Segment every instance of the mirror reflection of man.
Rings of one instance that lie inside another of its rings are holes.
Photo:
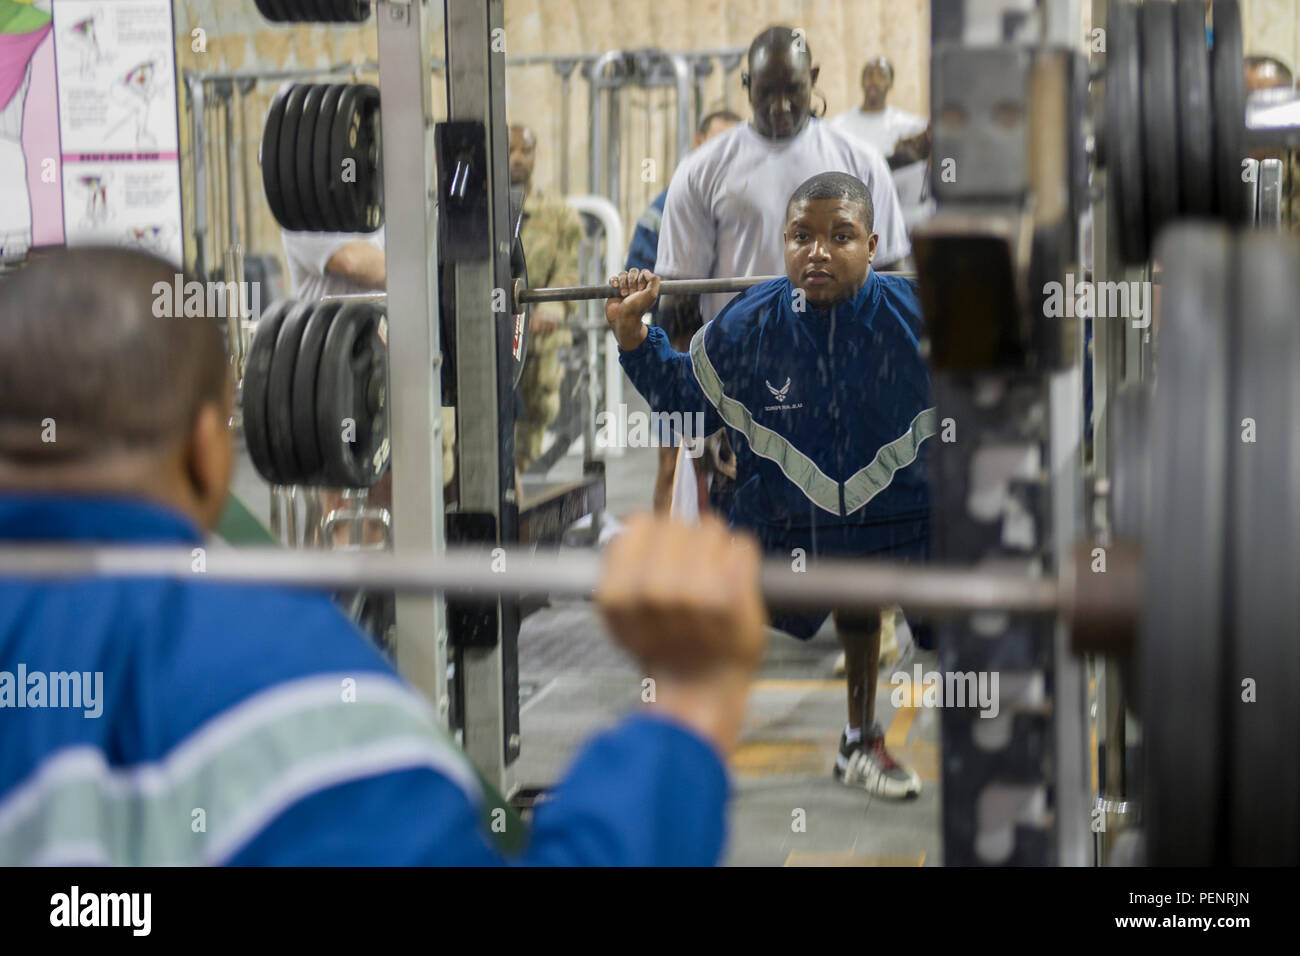
[[[691,338],[702,324],[698,296],[667,296],[651,313],[651,323],[664,328],[671,345],[678,351],[686,351]],[[655,271],[661,223],[668,192],[666,188],[648,206],[638,221],[624,268]],[[675,471],[677,452],[669,436],[658,436],[661,442],[653,499],[654,513],[667,514],[670,509]],[[693,143],[695,148],[731,129],[743,119],[730,110],[722,109],[707,114],[698,124]],[[707,448],[713,467],[730,480],[735,480],[734,459],[723,435],[715,451]]]
[[[836,115],[830,122],[832,126],[849,137],[869,144],[885,155],[892,171],[909,228],[928,214],[930,205],[926,178],[931,146],[927,118],[887,104],[887,97],[894,84],[894,67],[886,57],[878,56],[865,63],[859,78],[863,96],[861,105]]]
[[[585,232],[577,212],[562,199],[534,187],[533,176],[536,160],[537,136],[524,124],[510,125],[510,187],[524,190],[523,218],[520,233],[528,268],[529,282],[533,287],[573,286],[578,284],[578,248]],[[536,304],[531,312],[528,349],[519,385],[521,407],[515,430],[517,472],[522,473],[541,456],[545,429],[558,418],[564,369],[559,360],[560,350],[573,344],[571,322],[578,311],[576,302]]]

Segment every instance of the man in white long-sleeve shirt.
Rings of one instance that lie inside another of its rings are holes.
[[[744,81],[754,117],[713,139],[684,159],[674,174],[668,190],[657,254],[657,274],[671,278],[716,277],[783,274],[782,241],[786,199],[804,180],[823,172],[847,172],[867,183],[876,209],[876,230],[880,237],[876,263],[885,268],[905,258],[910,251],[901,209],[887,162],[879,150],[843,136],[811,112],[811,97],[818,76],[805,35],[779,25],[765,30],[750,44]],[[733,297],[725,293],[701,296],[701,314],[707,322]]]

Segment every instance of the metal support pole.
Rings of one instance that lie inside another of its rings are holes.
[[[518,504],[515,491],[512,330],[497,321],[492,301],[495,288],[509,288],[509,186],[507,169],[508,141],[505,118],[504,57],[491,52],[490,37],[504,23],[503,0],[472,4],[446,0],[447,119],[481,123],[486,132],[488,236],[487,255],[460,259],[451,265],[456,292],[459,511],[491,519],[501,544],[517,540]],[[459,648],[459,684],[463,688],[464,744],[467,754],[484,776],[506,794],[513,788],[507,771],[518,752],[517,608],[496,602],[496,636],[490,645]]]
[[[202,79],[187,74],[185,80],[190,100],[191,134],[191,149],[194,172],[194,205],[195,271],[198,279],[205,281],[208,277],[206,254],[207,209],[206,204],[207,179],[206,160],[206,135],[204,117],[206,99]]]
[[[376,10],[382,100],[383,167],[386,197],[386,262],[389,297],[389,387],[392,447],[393,509],[403,520],[393,528],[394,556],[441,555],[445,545],[442,491],[440,344],[438,319],[434,121],[430,60],[439,19],[437,8],[426,2],[381,3]],[[448,714],[446,659],[447,636],[445,603],[439,595],[403,595],[396,600],[396,663],[403,676],[428,697],[444,725]]]
[[[668,60],[672,65],[676,79],[677,121],[675,166],[682,162],[691,149],[692,137],[692,88],[693,70],[685,57],[680,54],[668,54]]]

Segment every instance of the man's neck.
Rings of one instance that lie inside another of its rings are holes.
[[[864,113],[877,114],[885,112],[886,108],[886,104],[882,102],[879,106],[873,107],[864,102],[860,108],[860,111]]]

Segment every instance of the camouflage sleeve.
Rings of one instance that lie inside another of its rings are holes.
[[[559,213],[556,224],[557,234],[556,255],[553,282],[555,286],[575,286],[579,284],[579,247],[584,235],[584,229],[578,213],[566,202],[559,200]],[[567,301],[564,305],[565,321],[571,321],[577,313],[580,303]]]

